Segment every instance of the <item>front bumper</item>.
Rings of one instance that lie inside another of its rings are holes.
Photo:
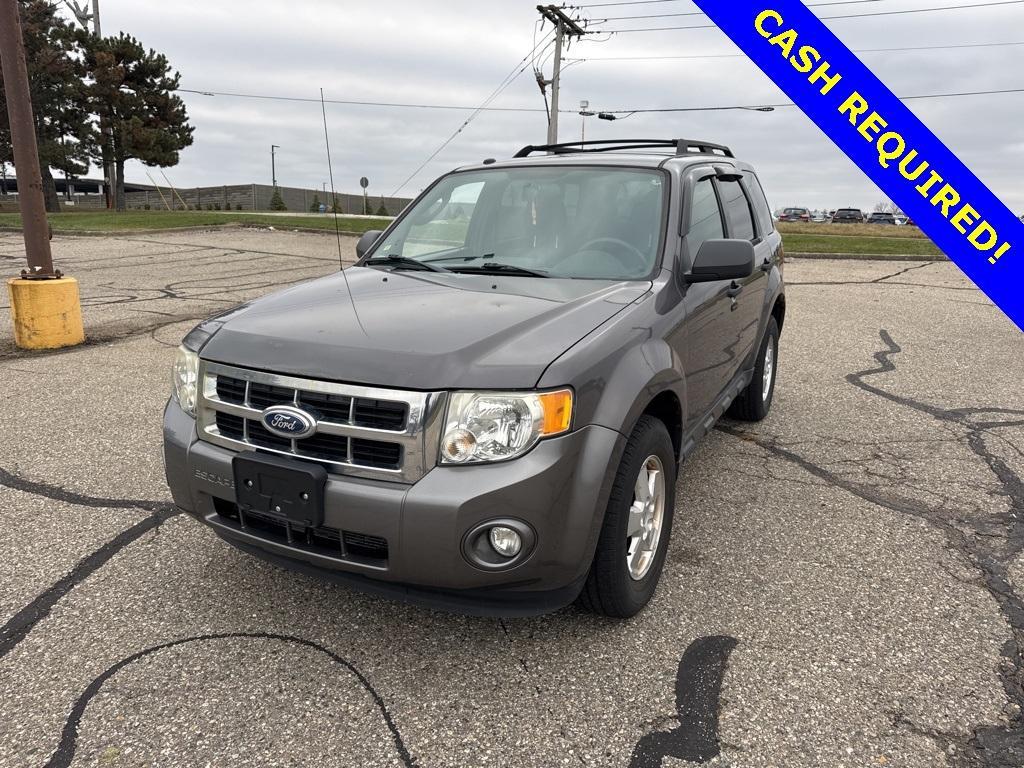
[[[464,613],[526,615],[554,611],[576,599],[589,570],[616,466],[626,441],[617,431],[591,425],[559,438],[543,441],[530,453],[512,462],[480,466],[436,467],[412,486],[330,474],[326,487],[324,528],[387,542],[384,558],[351,557],[283,538],[263,529],[244,528],[227,514],[234,509],[233,452],[198,440],[194,421],[171,400],[165,410],[164,447],[167,478],[175,503],[235,546],[283,566],[340,581],[360,589]],[[465,533],[488,521],[510,518],[527,523],[537,535],[534,551],[506,570],[486,570],[471,563],[462,552]]]

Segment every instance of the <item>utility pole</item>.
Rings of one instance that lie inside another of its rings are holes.
[[[54,270],[33,112],[18,0],[0,0],[0,68],[3,73],[12,146],[19,185],[19,201],[28,269],[21,272],[21,277],[7,280],[16,344],[24,349],[49,349],[76,345],[85,341],[77,281]]]
[[[272,144],[271,148],[272,160],[272,185],[275,189],[277,187],[276,174],[276,154],[275,156],[276,149],[281,148],[280,145],[276,145]]]
[[[0,47],[12,146],[18,183],[19,200],[30,277],[55,277],[49,238],[49,229],[45,207],[42,180],[22,32],[17,0],[0,0]]]
[[[547,142],[552,145],[558,143],[558,121],[559,115],[560,81],[562,69],[562,56],[565,37],[582,37],[586,32],[579,24],[565,13],[563,9],[553,5],[547,6],[538,6],[537,10],[543,18],[552,23],[556,29],[554,60],[554,71],[551,81],[542,83],[542,87],[548,84],[552,86],[552,91]]]

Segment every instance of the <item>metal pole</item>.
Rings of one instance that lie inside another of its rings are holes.
[[[552,79],[552,91],[548,138],[548,145],[558,144],[558,129],[560,85],[563,40],[565,29],[564,25],[560,20],[557,24],[554,58],[554,71]]]
[[[272,185],[275,189],[277,185],[276,178],[276,158],[275,153],[277,148],[281,147],[278,145],[272,145],[271,149],[272,157]]]
[[[19,199],[30,276],[49,277],[55,276],[49,239],[49,228],[46,214],[42,181],[21,24],[19,19],[18,0],[0,0],[0,49],[12,143],[18,179]]]
[[[96,37],[101,37],[100,11],[99,10],[99,0],[93,0],[93,13],[94,29]]]

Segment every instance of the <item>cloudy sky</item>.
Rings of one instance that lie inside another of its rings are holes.
[[[482,103],[535,45],[536,0],[444,0],[393,0],[383,3],[330,0],[176,0],[172,3],[100,0],[105,34],[125,30],[168,56],[186,89],[318,99],[321,86],[329,99],[475,107]],[[594,110],[612,110],[764,104],[788,100],[751,62],[734,54],[738,51],[717,28],[607,35],[571,47],[567,57],[577,59],[563,77],[563,107],[575,108],[586,98]],[[684,137],[725,142],[760,169],[774,206],[872,207],[884,197],[796,108],[766,113],[739,111],[634,116],[622,122],[587,121],[587,138]],[[281,185],[319,187],[328,180],[320,104],[185,94],[197,139],[168,175],[177,186],[270,182],[270,144],[279,144],[278,180]],[[470,111],[329,104],[328,113],[338,191],[355,191],[360,175],[371,178],[371,193],[390,194],[464,122]],[[1024,212],[1024,94],[913,101],[911,107],[1011,208]],[[1024,87],[1024,46],[1011,46],[863,53],[862,58],[899,96]],[[1024,42],[1024,3],[982,8],[836,20],[827,23],[854,50],[885,48]],[[492,104],[536,112],[483,112],[401,192],[410,196],[449,168],[490,157],[507,157],[524,144],[543,141],[546,127],[541,96],[529,66]],[[690,0],[661,0],[578,10],[601,30],[701,23],[700,16],[600,22],[601,18],[694,12]],[[972,4],[981,0],[864,0],[842,4],[830,2],[815,10],[824,16]],[[562,115],[562,140],[580,137],[582,117]],[[631,60],[626,57],[700,56],[720,58]],[[146,182],[143,166],[130,168],[129,179]]]

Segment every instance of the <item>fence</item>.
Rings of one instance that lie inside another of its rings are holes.
[[[269,185],[250,184],[172,190],[164,187],[152,190],[130,192],[126,194],[126,202],[129,209],[143,209],[162,210],[169,206],[174,209],[213,210],[270,211],[274,188]],[[331,206],[330,192],[309,189],[278,187],[286,209],[292,212],[309,212],[316,202]],[[382,204],[389,215],[395,216],[408,205],[410,199],[370,196],[368,204],[370,214],[376,214]],[[364,196],[340,193],[336,195],[340,212],[347,214],[363,214]]]

